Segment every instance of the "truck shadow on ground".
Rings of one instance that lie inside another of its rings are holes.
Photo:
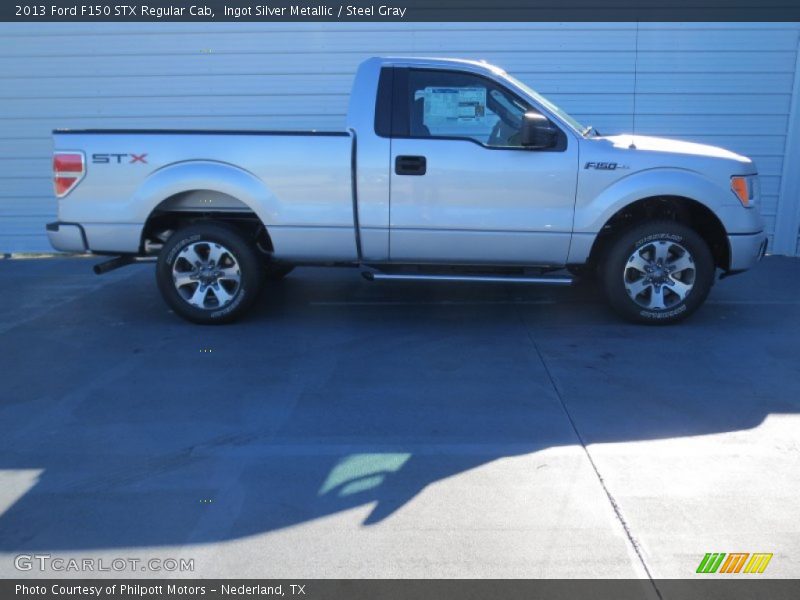
[[[363,526],[389,519],[433,484],[497,460],[580,443],[568,415],[588,443],[648,440],[736,431],[758,426],[767,415],[800,410],[800,370],[792,359],[800,321],[797,307],[775,307],[771,315],[721,307],[698,314],[689,327],[652,329],[620,324],[589,292],[400,284],[373,289],[349,274],[295,275],[270,290],[251,319],[229,327],[193,327],[167,313],[144,271],[6,332],[4,340],[12,350],[5,357],[0,451],[7,501],[0,519],[0,550],[9,552],[142,547],[213,542],[269,532],[371,504]],[[731,363],[730,349],[746,341],[751,345],[746,371]]]

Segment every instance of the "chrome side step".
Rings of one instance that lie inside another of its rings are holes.
[[[573,277],[550,277],[487,275],[429,274],[387,273],[372,271],[362,271],[362,276],[369,281],[388,280],[417,280],[440,281],[478,282],[501,283],[514,283],[554,285],[567,286],[573,284]]]

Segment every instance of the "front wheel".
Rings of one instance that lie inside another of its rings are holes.
[[[248,310],[257,296],[262,283],[262,268],[261,259],[254,245],[249,243],[234,226],[216,223],[199,223],[179,230],[170,237],[159,254],[156,270],[156,275],[158,286],[165,301],[178,315],[192,322],[203,324],[227,323],[239,318]]]
[[[714,260],[707,244],[695,231],[679,223],[671,221],[658,221],[637,226],[619,236],[611,245],[605,257],[602,267],[602,282],[608,301],[613,309],[628,320],[639,323],[670,324],[685,319],[704,302],[712,286],[715,272]]]

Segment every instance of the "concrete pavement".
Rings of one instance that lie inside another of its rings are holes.
[[[619,321],[591,291],[520,286],[404,282],[366,283],[355,270],[298,269],[283,282],[269,286],[251,318],[227,327],[193,327],[170,314],[157,294],[151,266],[140,265],[99,277],[90,273],[90,259],[0,260],[3,385],[0,394],[0,576],[102,576],[104,573],[17,571],[14,556],[41,553],[67,558],[193,558],[194,572],[123,571],[116,576],[289,577],[692,577],[705,552],[774,552],[764,577],[800,577],[800,416],[800,260],[768,257],[756,270],[716,284],[707,305],[684,325],[666,328],[634,326]]]

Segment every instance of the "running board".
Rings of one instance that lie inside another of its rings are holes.
[[[505,283],[539,284],[567,286],[573,284],[573,279],[569,277],[548,277],[489,275],[465,275],[443,274],[430,274],[388,273],[369,271],[362,271],[362,276],[369,281],[387,280],[440,281]]]

